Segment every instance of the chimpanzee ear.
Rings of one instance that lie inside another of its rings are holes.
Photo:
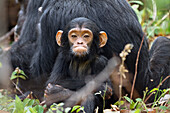
[[[59,30],[56,35],[56,40],[58,45],[61,46],[61,39],[63,31],[61,30]]]
[[[99,46],[101,47],[105,46],[106,42],[107,44],[107,38],[108,40],[107,35],[104,31],[100,31],[99,38],[100,42]]]

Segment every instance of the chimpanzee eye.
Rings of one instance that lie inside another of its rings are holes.
[[[74,35],[71,35],[72,38],[76,38],[78,36]]]
[[[89,38],[91,36],[87,35],[84,35],[84,38]]]

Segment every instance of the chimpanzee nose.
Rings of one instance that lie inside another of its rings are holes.
[[[83,44],[83,41],[78,41],[77,44]]]

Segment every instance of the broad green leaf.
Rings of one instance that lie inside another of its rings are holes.
[[[169,108],[165,106],[160,106],[159,108],[163,110],[167,110]]]
[[[134,109],[136,105],[134,102],[131,104],[130,105],[130,109]]]
[[[136,109],[141,109],[142,105],[142,103],[138,103],[136,106]]]
[[[36,109],[37,113],[43,113],[44,111],[43,107],[39,105],[37,105],[33,108]]]
[[[15,104],[16,112],[19,113],[23,113],[24,111],[24,104],[23,103],[17,95],[16,96],[15,100]]]
[[[20,74],[25,75],[23,76],[27,77],[23,70],[20,70]]]
[[[29,108],[31,107],[26,106],[28,107],[24,107],[24,113],[31,113],[31,112]]]
[[[26,80],[26,77],[22,75],[19,75],[18,77],[24,80]]]
[[[36,98],[34,104],[37,105],[41,104],[39,103],[41,102],[37,99]],[[46,106],[45,104],[44,106]]]
[[[23,102],[24,106],[28,106],[28,104],[31,99],[26,98],[26,99],[23,100]]]
[[[12,74],[10,79],[13,80],[17,78],[18,78],[18,76],[14,74]]]
[[[27,105],[28,106],[32,106],[34,104],[35,100],[34,101],[33,99],[29,101]]]
[[[138,102],[142,102],[142,99],[140,98],[134,99]]]
[[[132,104],[133,102],[134,104],[133,100],[126,96],[124,96],[125,100]]]
[[[31,107],[29,109],[31,113],[37,113],[36,110]]]
[[[17,73],[16,69],[15,71],[12,72],[12,75],[16,75]]]

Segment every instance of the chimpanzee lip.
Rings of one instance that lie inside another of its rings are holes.
[[[75,46],[72,48],[80,48],[78,47],[83,48],[87,48],[87,46]]]

